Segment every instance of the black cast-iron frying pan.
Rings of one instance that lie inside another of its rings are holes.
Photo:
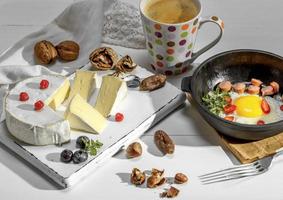
[[[280,93],[283,94],[283,58],[277,55],[267,52],[256,50],[241,49],[239,50],[234,50],[221,53],[210,58],[205,61],[197,68],[192,76],[184,78],[182,81],[182,90],[191,93],[192,98],[198,110],[208,123],[221,133],[236,138],[250,140],[258,140],[275,135],[283,131],[283,119],[277,122],[259,126],[257,125],[249,125],[226,121],[210,112],[202,102],[202,97],[215,87],[219,83],[224,80],[229,80],[232,82],[247,82],[254,78],[259,79],[268,85],[272,81],[278,82],[280,86]]]

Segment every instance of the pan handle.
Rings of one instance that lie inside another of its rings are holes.
[[[191,84],[192,86],[191,79],[192,81],[192,76],[187,76],[189,77],[186,77],[182,79],[181,88],[182,91],[191,93],[192,89],[191,91]]]

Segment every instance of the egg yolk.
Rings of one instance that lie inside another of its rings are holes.
[[[237,107],[236,111],[239,116],[246,117],[258,117],[264,114],[261,108],[261,103],[262,99],[260,97],[256,96],[243,96],[238,98],[237,98],[234,103]]]

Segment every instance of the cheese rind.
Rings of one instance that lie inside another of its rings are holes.
[[[101,113],[104,117],[108,117],[110,115],[114,115],[116,111],[118,106],[126,96],[127,94],[127,87],[126,82],[117,77],[111,76],[103,76],[101,86],[96,103],[94,107],[95,109]]]
[[[39,145],[60,144],[70,140],[70,129],[69,122],[55,112],[52,108],[47,105],[54,101],[54,108],[60,104],[67,97],[63,94],[67,94],[69,82],[68,79],[62,76],[54,75],[44,75],[41,76],[29,78],[20,82],[11,90],[9,92],[5,99],[6,123],[8,129],[11,134],[18,139],[26,143],[34,145]],[[34,111],[34,103],[38,100],[42,100],[45,104],[44,108],[40,111]],[[39,82],[44,79],[49,80],[49,87],[46,89],[39,89]],[[27,92],[30,98],[26,101],[19,101],[19,94],[22,92]]]
[[[95,109],[84,99],[78,94],[73,97],[73,98],[70,102],[67,109],[65,113],[65,119],[68,120],[71,128],[74,129],[85,131],[92,133],[102,133],[102,132],[105,128],[107,124],[107,120]]]
[[[77,70],[75,74],[74,84],[72,85],[69,97],[69,101],[70,100],[77,94],[79,94],[83,99],[88,100],[89,97],[93,89],[94,88],[96,87],[96,83],[95,81],[96,77],[96,73],[93,71],[87,71]]]

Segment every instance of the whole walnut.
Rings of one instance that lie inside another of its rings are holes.
[[[51,42],[44,40],[41,41],[36,43],[34,47],[34,53],[37,60],[40,64],[49,64],[55,61],[58,55],[56,50],[54,46]]]
[[[76,42],[68,40],[61,42],[56,46],[56,48],[60,58],[65,61],[72,61],[77,59],[79,55],[80,47]]]

